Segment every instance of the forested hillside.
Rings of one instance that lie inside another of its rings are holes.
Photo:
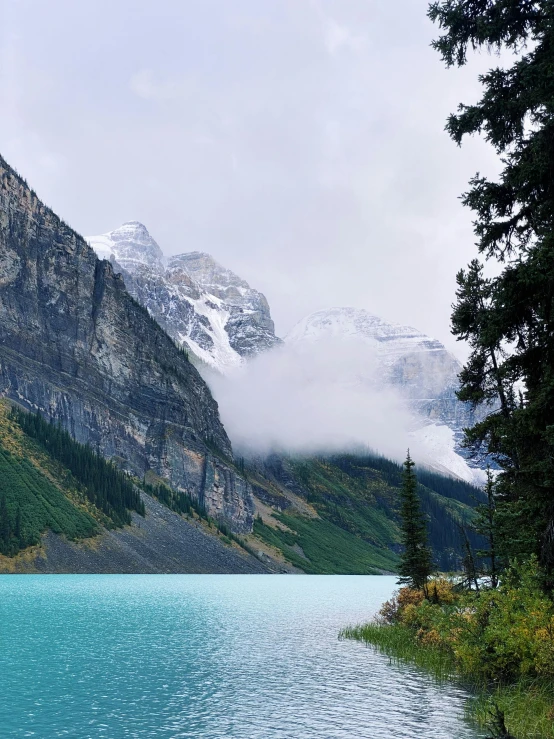
[[[239,461],[240,472],[248,477],[256,493],[258,511],[252,535],[236,538],[224,522],[209,518],[203,503],[184,492],[171,489],[160,477],[145,481],[133,479],[85,445],[75,442],[64,429],[4,401],[0,403],[0,554],[11,556],[41,542],[42,535],[49,530],[73,541],[98,535],[101,531],[131,523],[131,513],[145,514],[141,490],[187,520],[195,521],[222,543],[256,552],[268,565],[274,560],[311,574],[396,572],[400,542],[398,507],[401,472],[400,465],[378,456],[341,455],[328,458],[273,460],[257,466]],[[464,482],[420,469],[419,489],[428,523],[429,535],[437,569],[457,570],[463,555],[463,527],[472,519],[472,508],[481,492]],[[476,544],[475,534],[469,533],[472,542]]]
[[[278,548],[291,563],[309,573],[367,573],[396,570],[400,548],[399,513],[399,492],[401,484],[401,466],[387,459],[373,455],[358,456],[345,454],[328,458],[286,460],[266,466],[266,478],[278,484],[285,498],[264,498],[269,504],[255,520],[254,531],[262,540]],[[480,490],[460,480],[445,477],[423,468],[418,470],[419,490],[428,524],[429,537],[437,568],[446,571],[459,569],[463,555],[464,530],[474,545],[478,544],[477,536],[467,527],[473,516],[472,509],[483,495]],[[307,502],[308,510],[296,503],[298,497]],[[285,497],[287,489],[291,494],[290,500]]]
[[[91,503],[83,486],[69,470],[57,461],[38,443],[25,434],[15,417],[8,403],[4,401],[0,403],[0,554],[11,556],[28,547],[39,543],[42,534],[48,530],[64,535],[71,540],[93,536],[98,533],[102,524],[109,525],[111,520]]]
[[[43,533],[49,530],[73,540],[98,535],[101,526],[110,528],[130,523],[132,510],[144,516],[144,506],[138,490],[129,477],[88,447],[74,441],[67,432],[40,417],[9,405],[5,401],[0,404],[0,554],[11,556],[30,546],[38,544]]]
[[[0,571],[35,572],[264,572],[268,569],[244,549],[239,539],[225,523],[211,519],[202,503],[183,492],[177,492],[155,476],[146,481],[133,478],[87,446],[74,441],[67,432],[36,414],[28,413],[2,399],[0,403]]]

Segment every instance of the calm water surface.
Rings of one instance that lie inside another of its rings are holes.
[[[143,738],[262,739],[475,739],[481,735],[462,718],[466,694],[457,687],[436,685],[430,677],[413,667],[390,664],[389,659],[360,644],[336,640],[340,627],[368,619],[394,589],[394,578],[338,576],[88,576],[62,576],[0,576],[0,737],[95,739]]]

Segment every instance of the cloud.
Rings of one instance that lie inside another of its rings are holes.
[[[142,69],[131,76],[129,83],[129,87],[132,92],[140,98],[147,100],[169,101],[182,99],[188,96],[191,91],[191,86],[184,80],[167,79],[163,80],[157,79],[152,69]]]
[[[363,49],[366,43],[366,38],[362,34],[356,33],[345,25],[339,23],[332,18],[329,17],[324,20],[324,40],[326,48],[329,54],[335,55],[343,50],[348,50],[359,54]]]
[[[322,3],[317,0],[311,0],[310,5],[313,9],[319,18],[322,30],[324,45],[329,55],[335,56],[345,49],[358,54],[362,52],[367,43],[367,35],[360,32],[344,22],[340,22],[325,10]]]
[[[48,3],[8,3],[0,25],[1,153],[26,177],[42,198],[81,233],[102,233],[129,219],[144,222],[167,254],[205,250],[267,295],[279,336],[307,314],[330,305],[353,305],[399,323],[410,323],[457,351],[460,347],[449,337],[449,315],[455,289],[455,275],[475,254],[470,212],[457,199],[476,170],[489,175],[494,154],[476,138],[459,150],[444,133],[444,121],[461,100],[470,103],[481,94],[476,76],[492,63],[486,55],[462,69],[446,70],[429,43],[436,33],[426,16],[427,0],[400,0],[396,3],[361,0],[284,0],[279,2],[200,0],[134,0]]]
[[[152,70],[148,69],[142,69],[131,77],[129,84],[131,91],[143,99],[152,99],[155,95],[157,91]]]
[[[373,349],[356,341],[329,339],[310,346],[285,344],[259,356],[227,377],[210,377],[209,381],[220,408],[221,417],[237,452],[243,454],[263,454],[274,451],[308,454],[352,449],[358,447],[370,448],[395,459],[403,459],[408,446],[420,446],[410,435],[414,422],[399,395],[391,388],[382,387]]]

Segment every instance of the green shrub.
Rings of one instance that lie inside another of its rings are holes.
[[[451,667],[463,679],[480,687],[483,696],[476,709],[484,724],[488,707],[494,704],[505,714],[509,730],[518,737],[554,737],[554,602],[542,589],[541,573],[536,558],[524,563],[514,562],[506,571],[498,588],[459,592],[454,581],[443,578],[430,581],[426,595],[421,591],[403,587],[386,603],[373,623],[345,630],[341,636],[371,643],[386,653],[428,667],[438,674]]]

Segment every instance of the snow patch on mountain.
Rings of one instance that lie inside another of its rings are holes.
[[[265,297],[232,272],[218,264],[210,255],[197,251],[174,256],[166,260],[161,249],[143,224],[133,220],[106,234],[88,237],[88,241],[101,258],[110,260],[123,277],[128,290],[150,313],[174,340],[187,349],[206,366],[221,373],[225,373],[240,365],[245,359],[280,343],[274,332],[269,306]]]
[[[486,479],[486,474],[484,470],[469,466],[466,460],[456,450],[455,432],[445,424],[430,423],[422,426],[416,430],[411,432],[411,436],[417,444],[417,448],[424,450],[426,454],[425,465],[445,475],[452,475],[475,485],[483,485]]]
[[[87,239],[101,258],[109,259],[122,275],[128,290],[178,343],[199,360],[201,370],[215,370],[220,379],[211,383],[221,405],[222,415],[233,436],[246,446],[262,448],[272,442],[302,450],[361,443],[391,455],[399,444],[409,443],[429,466],[469,481],[481,481],[481,473],[464,459],[461,443],[464,427],[473,425],[476,419],[470,407],[455,398],[461,364],[442,344],[414,328],[388,322],[364,310],[342,307],[319,311],[304,318],[287,334],[285,346],[275,335],[266,297],[206,253],[194,251],[167,258],[143,224],[132,220],[114,231]]]
[[[145,226],[138,221],[125,222],[121,227],[110,232],[97,236],[91,237],[87,239],[100,258],[109,260],[113,257],[121,267],[131,272],[143,264],[156,272],[163,272],[164,266],[164,260],[163,253],[158,245],[148,232]]]

